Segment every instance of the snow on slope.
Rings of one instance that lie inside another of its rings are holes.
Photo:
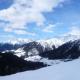
[[[20,48],[14,51],[16,54],[15,55],[19,57],[24,56],[25,56],[26,52],[22,49],[24,48]]]
[[[43,47],[49,46],[51,49],[54,44],[56,48],[64,43],[64,41],[60,39],[56,38],[51,38],[53,39],[41,40],[37,41],[42,44],[41,45],[45,46]]]
[[[20,48],[14,51],[16,54],[13,55],[15,55],[19,57],[20,57],[24,56],[24,60],[36,62],[38,62],[41,58],[39,55],[39,53],[36,48],[34,48],[27,52],[29,53],[27,53],[22,49],[24,48]],[[26,57],[26,53],[28,56],[29,57]]]
[[[29,71],[23,72],[8,76],[0,77],[0,80],[80,80],[80,59],[78,59],[73,61],[67,62],[65,62],[58,64],[48,67],[33,71]]]
[[[50,65],[57,64],[63,61],[59,60],[50,60],[47,58],[41,58],[43,57],[39,56],[39,52],[34,48],[28,52],[28,57],[26,57],[25,54],[26,56],[26,52],[22,49],[24,48],[20,48],[18,49],[15,51],[13,51],[17,54],[13,54],[19,57],[23,56],[25,56],[24,58],[24,60],[28,61],[37,62],[43,62],[45,64]]]
[[[80,35],[76,35],[68,34],[66,35],[62,35],[57,37],[51,38],[53,39],[42,40],[38,40],[38,42],[40,42],[45,48],[48,44],[49,45],[51,49],[54,44],[56,48],[65,43],[69,41],[73,41],[79,39],[80,39]]]
[[[41,57],[38,55],[34,55],[36,56],[30,56],[24,59],[24,60],[29,61],[36,62],[40,62]]]

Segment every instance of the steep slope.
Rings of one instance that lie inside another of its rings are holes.
[[[45,52],[41,54],[40,55],[40,56],[45,57],[51,59],[75,59],[79,57],[80,57],[80,40],[76,40],[74,41],[70,41],[58,47],[57,49]]]
[[[1,77],[0,76],[0,80],[24,80],[22,79],[27,80],[80,80],[80,68],[79,70],[80,66],[80,59],[76,59],[78,60],[71,61],[66,63],[64,62],[60,64],[54,65],[50,67],[48,67],[41,69],[33,71],[24,72],[9,76]]]
[[[43,46],[40,45],[40,43],[38,43],[34,41],[35,42],[32,42],[25,44],[20,48],[13,52],[15,52],[15,56],[16,54],[19,58],[20,57],[24,59],[30,56],[33,56],[40,55],[38,54],[43,52]]]
[[[31,70],[39,69],[39,68],[47,66],[47,65],[44,64],[40,62],[34,62],[26,61],[16,56],[9,52],[7,53],[0,53],[0,75],[7,75],[15,73],[24,71]]]
[[[63,39],[57,38],[53,38],[51,39],[41,40],[37,41],[42,45],[45,47],[43,48],[48,47],[51,49],[53,49],[55,45],[55,49],[56,48],[65,43]]]
[[[45,51],[49,51],[55,49],[55,46],[53,47],[53,49],[47,46],[44,48],[40,43],[34,41],[34,42],[30,42],[31,43],[25,44],[24,46],[16,50],[16,51],[14,51],[15,55],[17,55],[19,57],[23,58],[24,60],[30,60],[31,59],[31,61],[39,61],[42,58],[39,56],[39,54],[45,52]],[[34,57],[34,58],[33,57]],[[33,58],[33,59],[32,59]]]

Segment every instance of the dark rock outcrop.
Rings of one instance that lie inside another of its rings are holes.
[[[22,59],[16,56],[11,53],[0,53],[0,75],[7,75],[15,73],[29,70],[33,70],[41,68],[46,66],[48,66],[40,62],[30,62],[29,60],[29,62]]]

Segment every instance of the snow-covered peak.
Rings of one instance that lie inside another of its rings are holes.
[[[55,38],[51,38],[53,39],[41,40],[37,41],[40,42],[44,47],[48,45],[50,46],[51,49],[54,44],[56,48],[57,47],[63,44],[65,42],[61,39]]]
[[[10,40],[6,41],[7,43],[16,44],[22,44],[32,42],[34,40],[28,39],[12,39],[14,40]]]
[[[80,39],[80,35],[76,35],[68,34],[65,35],[66,34],[63,35],[49,39],[42,40],[38,40],[24,39],[15,39],[6,41],[5,43],[9,43],[14,45],[15,44],[24,44],[32,42],[36,42],[40,44],[41,44],[42,47],[43,45],[44,49],[47,47],[51,48],[49,49],[54,49],[53,46],[57,47],[56,48],[69,41],[73,41],[79,39]]]
[[[44,40],[39,40],[40,43],[45,46],[47,44],[51,45],[49,46],[55,45],[56,48],[65,43],[69,41],[74,41],[80,39],[80,35],[76,35],[68,34],[69,35],[64,35],[50,39]]]

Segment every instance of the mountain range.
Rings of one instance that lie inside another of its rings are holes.
[[[36,40],[38,41],[29,40],[25,39],[27,40],[20,40],[14,41],[16,43],[13,43],[13,41],[10,41],[4,43],[0,43],[0,75],[5,75],[12,74],[18,72],[20,72],[28,70],[33,70],[48,66],[49,66],[61,63],[61,62],[65,62],[74,60],[79,58],[80,56],[80,40],[79,36],[78,38],[74,38],[76,37],[72,35],[72,37],[70,34],[69,36],[65,36],[61,38],[59,37],[51,39],[43,40]]]

